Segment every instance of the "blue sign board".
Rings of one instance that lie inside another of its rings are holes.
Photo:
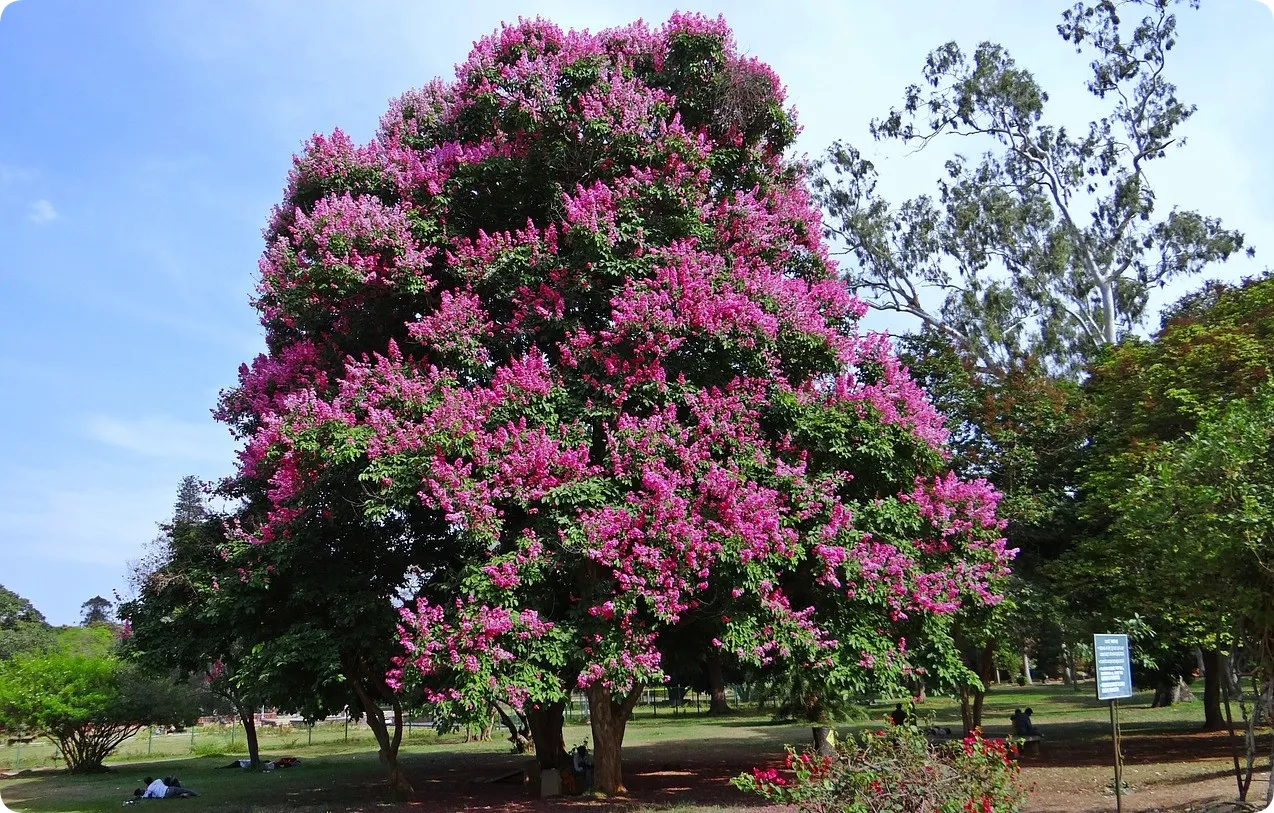
[[[1109,700],[1127,699],[1133,697],[1128,639],[1126,634],[1095,634],[1093,644],[1097,687],[1097,698],[1104,701]]]

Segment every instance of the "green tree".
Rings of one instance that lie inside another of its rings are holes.
[[[235,648],[222,653],[223,663],[232,668],[236,685],[259,694],[261,702],[314,720],[348,710],[354,718],[364,717],[377,742],[379,755],[393,787],[406,794],[412,790],[398,763],[406,705],[414,696],[392,690],[385,677],[399,651],[399,606],[413,599],[429,575],[416,563],[429,561],[435,569],[447,566],[453,553],[441,552],[433,535],[410,531],[424,525],[410,510],[368,523],[361,507],[345,498],[358,481],[340,477],[335,466],[314,498],[324,519],[309,528],[298,525],[294,534],[262,546],[239,538],[224,538],[212,551],[229,573],[202,585],[190,585],[199,594],[198,613],[227,625],[223,632]],[[214,518],[208,523],[222,529],[221,521],[251,523],[252,499],[245,510],[232,518]]]
[[[244,673],[242,661],[253,641],[244,639],[244,631],[258,622],[246,612],[233,589],[220,590],[222,581],[231,587],[239,583],[237,572],[220,553],[224,537],[220,518],[189,519],[200,514],[181,514],[179,506],[178,517],[164,530],[164,560],[149,565],[149,571],[134,577],[139,589],[137,597],[120,605],[119,614],[127,626],[121,652],[141,668],[159,675],[174,669],[181,680],[198,679],[209,693],[228,702],[243,724],[250,763],[255,766],[260,760],[254,712],[264,696],[256,676]]]
[[[114,606],[111,601],[101,596],[95,596],[81,604],[81,623],[85,626],[96,624],[110,624],[114,622]]]
[[[38,733],[55,742],[70,772],[101,771],[104,761],[119,744],[148,725],[191,724],[199,712],[187,687],[147,677],[134,667],[111,657],[90,657],[54,653],[42,654],[27,653],[0,663],[0,729]]]
[[[1257,682],[1267,703],[1274,694],[1274,556],[1274,385],[1268,382],[1249,398],[1232,403],[1220,417],[1205,420],[1187,440],[1175,442],[1149,476],[1138,484],[1148,499],[1156,499],[1157,515],[1139,516],[1135,513],[1153,506],[1128,504],[1126,515],[1142,528],[1157,527],[1169,535],[1182,568],[1191,567],[1194,578],[1203,584],[1207,601],[1225,612],[1234,623],[1230,649],[1239,651],[1256,666]],[[1242,793],[1247,794],[1256,745],[1251,726],[1257,714],[1254,709],[1249,715],[1247,740],[1249,769]],[[1265,805],[1274,803],[1274,787],[1267,788]],[[1210,670],[1223,665],[1218,657],[1208,664]]]
[[[1103,346],[1116,342],[1144,321],[1150,291],[1172,278],[1194,274],[1242,249],[1245,238],[1211,217],[1189,210],[1158,211],[1152,178],[1154,165],[1185,140],[1178,133],[1196,109],[1178,98],[1166,68],[1178,35],[1175,5],[1198,6],[1197,0],[1103,0],[1078,4],[1063,14],[1057,32],[1080,53],[1092,54],[1087,89],[1105,107],[1100,118],[1069,126],[1050,116],[1047,92],[998,43],[982,42],[970,56],[953,41],[931,52],[925,64],[922,83],[907,87],[902,105],[871,124],[872,137],[924,147],[947,135],[987,147],[980,157],[958,154],[948,160],[935,197],[921,196],[893,206],[876,193],[876,168],[856,148],[840,142],[829,149],[819,193],[830,216],[828,229],[855,259],[849,278],[877,307],[909,314],[949,337],[985,370],[1001,369],[1026,352],[1040,358],[1047,369],[1075,373]]]
[[[1211,583],[1195,569],[1177,567],[1169,537],[1144,536],[1128,523],[1123,510],[1130,487],[1150,473],[1162,446],[1182,440],[1206,422],[1218,420],[1230,403],[1251,397],[1270,378],[1274,356],[1274,277],[1267,275],[1235,286],[1211,283],[1167,309],[1161,330],[1151,339],[1130,338],[1106,353],[1095,366],[1085,388],[1101,421],[1094,423],[1080,480],[1081,513],[1087,538],[1056,570],[1062,588],[1095,624],[1138,616],[1155,629],[1153,659],[1166,665],[1160,677],[1168,681],[1184,670],[1179,648],[1201,647],[1205,660],[1205,725],[1213,730],[1221,727],[1219,650],[1223,649],[1232,629],[1224,609],[1209,600]]]
[[[52,630],[41,613],[34,607],[30,601],[0,585],[0,660],[5,660],[18,653],[41,650],[51,646],[54,638]]]
[[[1266,384],[1247,398],[1233,401],[1219,412],[1203,419],[1192,433],[1149,452],[1144,467],[1112,505],[1116,518],[1106,538],[1117,542],[1116,552],[1124,556],[1125,579],[1157,598],[1157,607],[1172,627],[1194,631],[1197,637],[1211,636],[1215,650],[1221,640],[1235,646],[1245,642],[1233,638],[1237,627],[1254,646],[1263,681],[1274,675],[1274,580],[1271,576],[1274,552],[1274,385]],[[1219,658],[1208,664],[1220,677]]]
[[[172,522],[174,526],[198,524],[207,518],[208,512],[205,502],[205,489],[196,477],[189,475],[182,478],[180,482],[177,496],[175,501],[173,518]]]
[[[1046,656],[1050,673],[1074,672],[1068,656],[1082,636],[1082,630],[1070,623],[1042,567],[1071,548],[1079,528],[1075,488],[1076,474],[1088,436],[1091,411],[1086,394],[1077,383],[1050,374],[1037,359],[1028,355],[994,373],[985,370],[945,334],[929,328],[898,339],[902,357],[951,426],[951,466],[964,477],[986,477],[1002,495],[997,512],[1007,522],[1005,533],[1010,546],[1018,551],[1007,593],[1012,600],[1007,605],[962,612],[957,624],[959,647],[966,666],[978,679],[960,687],[966,729],[979,727],[987,682],[994,677],[997,653],[1009,647],[1015,650],[1017,668],[1022,668],[1024,658]]]

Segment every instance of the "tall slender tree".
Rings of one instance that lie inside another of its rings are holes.
[[[81,605],[81,623],[86,626],[93,624],[109,624],[115,621],[113,602],[99,595],[89,599]]]
[[[878,194],[876,168],[856,147],[840,142],[829,150],[818,194],[831,216],[828,231],[854,259],[848,278],[877,307],[909,314],[951,339],[985,370],[1001,370],[1027,352],[1057,371],[1076,374],[1100,347],[1113,343],[1144,322],[1150,293],[1171,278],[1193,275],[1243,249],[1243,234],[1224,228],[1218,219],[1176,207],[1163,214],[1152,183],[1157,165],[1186,141],[1181,131],[1197,108],[1179,98],[1168,67],[1178,35],[1176,7],[1197,7],[1199,0],[1101,0],[1064,11],[1057,33],[1091,59],[1086,89],[1105,107],[1101,117],[1086,123],[1065,123],[1051,113],[1048,94],[1002,45],[984,41],[970,55],[952,41],[929,53],[921,82],[906,88],[902,105],[871,124],[872,136],[924,148],[948,136],[987,148],[981,155],[957,154],[947,162],[935,196],[921,196],[893,206]]]

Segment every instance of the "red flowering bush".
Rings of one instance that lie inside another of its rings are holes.
[[[789,750],[782,770],[757,768],[732,780],[737,787],[760,794],[771,802],[790,805],[808,813],[1011,813],[1020,810],[1027,793],[1020,779],[1015,746],[1004,741],[983,739],[979,731],[959,742],[931,743],[916,726],[898,726],[852,738],[839,747],[839,758]]]

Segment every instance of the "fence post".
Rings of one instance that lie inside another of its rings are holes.
[[[21,754],[22,742],[19,740],[16,744],[15,766],[14,769],[15,773],[21,770]]]
[[[312,745],[312,737],[314,725],[312,721],[308,727],[307,738],[307,746]]]
[[[191,734],[190,739],[190,750],[193,755],[195,747],[195,727],[192,727],[190,731]]]
[[[154,726],[150,726],[148,729],[148,740],[147,755],[149,756],[152,754],[153,744]]]
[[[349,740],[349,719],[347,714],[344,726],[344,738],[346,744]]]

